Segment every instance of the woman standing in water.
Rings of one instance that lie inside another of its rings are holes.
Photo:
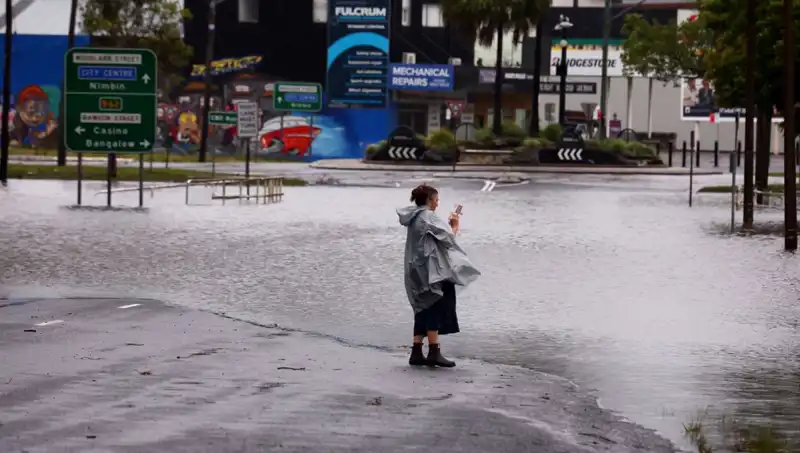
[[[462,249],[457,245],[455,237],[459,229],[460,213],[451,213],[447,223],[435,213],[439,203],[439,192],[431,186],[422,185],[412,190],[411,199],[414,205],[396,210],[400,223],[408,229],[404,261],[404,276],[406,292],[415,315],[412,348],[409,364],[413,366],[454,367],[455,363],[442,356],[438,336],[460,332],[456,312],[456,285],[467,286],[481,274],[471,263]],[[423,356],[423,341],[427,337],[429,346],[428,357]]]

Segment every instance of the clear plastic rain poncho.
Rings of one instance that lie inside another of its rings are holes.
[[[405,286],[409,301],[416,314],[430,307],[442,297],[442,283],[448,281],[464,288],[477,279],[480,273],[470,261],[463,249],[458,246],[455,236],[447,222],[426,206],[410,206],[397,209],[400,224],[407,227],[407,237],[404,261]]]

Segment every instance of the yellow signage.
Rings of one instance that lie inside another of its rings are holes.
[[[224,73],[239,71],[252,68],[259,64],[262,60],[262,56],[245,56],[247,57],[229,58],[218,60],[213,60],[210,65],[211,69],[211,75],[216,75]],[[201,76],[205,74],[206,70],[205,65],[193,65],[191,76]]]

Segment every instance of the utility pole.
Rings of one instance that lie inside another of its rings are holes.
[[[784,83],[784,193],[785,205],[784,209],[785,239],[785,250],[794,251],[798,248],[797,215],[797,201],[795,143],[795,110],[796,106],[795,97],[795,45],[794,0],[784,0],[784,16],[785,20],[784,35],[784,49],[785,53],[784,64],[785,68]]]
[[[601,115],[600,122],[600,138],[605,140],[606,136],[608,93],[608,71],[607,67],[609,46],[611,22],[611,0],[605,0],[604,7],[603,32],[602,60],[601,65],[601,90],[600,111]]]
[[[215,21],[217,0],[209,0],[208,9],[208,29],[206,47],[206,55],[204,81],[204,91],[202,111],[202,118],[201,141],[198,156],[199,162],[206,162],[208,142],[209,126],[209,120],[212,78],[211,73],[211,63],[213,59],[215,36]]]
[[[0,140],[2,140],[2,148],[0,151],[0,184],[7,185],[8,173],[9,149],[10,142],[9,123],[11,96],[11,74],[12,52],[13,26],[13,4],[12,0],[6,0],[5,5],[6,10],[5,19],[5,43],[4,70],[2,116],[2,123],[0,133]]]

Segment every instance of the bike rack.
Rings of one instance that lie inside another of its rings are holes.
[[[283,189],[284,177],[251,177],[249,178],[231,178],[217,179],[187,180],[185,184],[185,204],[188,205],[190,198],[190,188],[194,186],[199,186],[217,188],[221,188],[221,194],[212,193],[211,200],[222,200],[223,206],[227,200],[238,200],[240,204],[245,200],[255,199],[257,204],[260,200],[263,204],[277,202],[281,201],[284,194]],[[228,194],[227,189],[230,185],[238,188],[238,193]],[[251,187],[255,187],[255,194],[251,193]]]
[[[149,191],[152,199],[156,190],[175,188],[185,188],[185,205],[189,204],[191,187],[200,186],[204,187],[221,188],[221,194],[212,193],[211,200],[222,200],[223,206],[227,200],[238,200],[240,204],[244,201],[255,199],[257,204],[261,202],[264,204],[282,201],[284,185],[284,177],[242,177],[240,178],[200,179],[190,179],[183,183],[144,187],[143,190]],[[138,187],[111,189],[112,193],[139,191]],[[238,192],[229,193],[227,189],[231,186],[238,188]],[[105,191],[95,192],[95,196],[109,193]]]

